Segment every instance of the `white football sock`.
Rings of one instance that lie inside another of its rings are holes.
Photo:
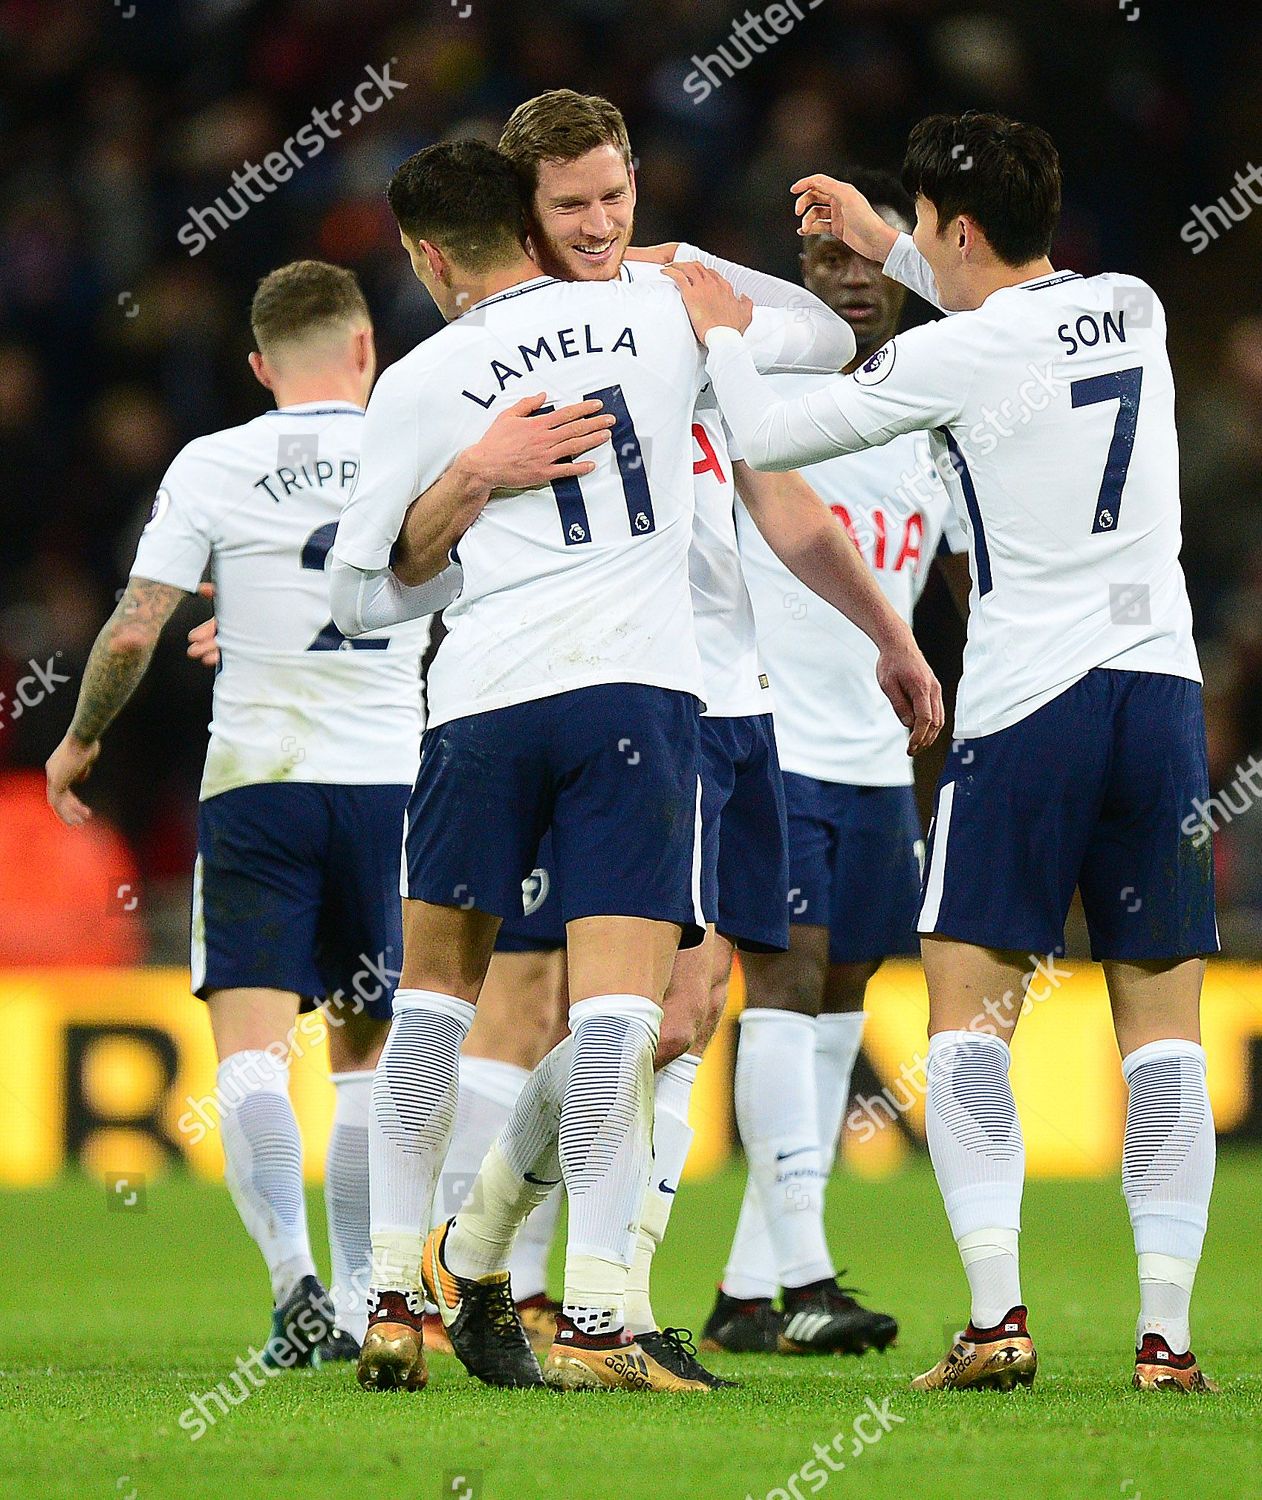
[[[815,1020],[815,1070],[821,1166],[827,1180],[833,1170],[842,1121],[850,1097],[852,1073],[860,1051],[866,1013],[861,1011],[821,1014]]]
[[[1123,1153],[1123,1187],[1132,1223],[1140,1277],[1140,1312],[1136,1336],[1137,1346],[1148,1332],[1162,1336],[1177,1355],[1190,1349],[1189,1306],[1206,1229],[1215,1162],[1215,1131],[1207,1087],[1205,1052],[1196,1042],[1166,1038],[1143,1045],[1123,1059],[1122,1069],[1130,1090]]]
[[[657,1071],[654,1082],[655,1106],[653,1132],[653,1153],[626,1294],[626,1326],[633,1335],[656,1331],[658,1324],[651,1304],[650,1277],[652,1260],[664,1236],[694,1132],[689,1123],[689,1101],[701,1058],[692,1054],[684,1054]]]
[[[558,1161],[555,1180],[557,1184],[527,1215],[513,1243],[508,1266],[514,1297],[518,1302],[547,1294],[549,1261],[556,1236],[561,1205],[564,1197]]]
[[[953,1234],[959,1246],[972,1293],[971,1319],[976,1328],[993,1327],[1010,1308],[1021,1303],[1017,1246],[1024,1172],[1024,1144],[1009,1081],[1010,1051],[1003,1039],[984,1033],[960,1030],[939,1032],[930,1039],[927,1073],[926,1131],[931,1157]]]
[[[334,1117],[326,1157],[324,1191],[333,1274],[329,1292],[337,1317],[337,1325],[362,1343],[367,1324],[367,1294],[371,1264],[368,1141],[371,1107],[372,1071],[354,1071],[329,1075],[335,1089]]]
[[[370,1191],[373,1263],[372,1288],[414,1292],[420,1287],[420,1266],[437,1177],[447,1153],[456,1110],[460,1048],[472,1022],[475,1007],[462,999],[430,991],[412,989],[396,991],[392,1025],[374,1075],[370,1135]]]
[[[244,1050],[231,1055],[218,1066],[217,1077],[226,1183],[243,1222],[265,1258],[271,1280],[274,1303],[279,1306],[303,1277],[316,1274],[309,1242],[303,1176],[301,1138],[289,1095],[289,1067],[262,1050]]]
[[[433,1224],[437,1225],[454,1216],[466,1197],[488,1149],[503,1128],[529,1075],[528,1070],[500,1061],[461,1053],[457,1110],[451,1141],[435,1193],[433,1208]]]
[[[739,1217],[720,1288],[727,1295],[740,1300],[773,1299],[780,1287],[776,1258],[752,1172],[747,1177]]]
[[[815,1078],[815,1018],[776,1009],[746,1009],[741,1016],[735,1080],[736,1116],[750,1172],[765,1218],[781,1285],[791,1289],[835,1276],[835,1269],[827,1245],[823,1223],[824,1176],[821,1168]]]
[[[583,1333],[612,1333],[624,1326],[626,1278],[632,1260],[652,1148],[653,1116],[653,1060],[662,1014],[660,1007],[646,996],[614,994],[587,998],[570,1008],[573,1054],[560,1120],[559,1155],[570,1206],[563,1309]]]
[[[476,1278],[510,1267],[512,1247],[521,1225],[534,1208],[557,1191],[562,1175],[558,1154],[559,1124],[572,1053],[572,1039],[568,1037],[554,1047],[528,1076],[498,1138],[488,1150],[444,1243],[444,1258],[449,1269],[456,1275]]]

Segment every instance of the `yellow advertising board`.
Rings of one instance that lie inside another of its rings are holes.
[[[0,1186],[45,1183],[75,1161],[102,1177],[151,1177],[179,1163],[212,1178],[221,1174],[213,1047],[203,1006],[189,995],[187,971],[171,969],[0,969]],[[1012,1074],[1032,1175],[1071,1177],[1112,1173],[1120,1160],[1126,1101],[1101,973],[1094,964],[1057,965],[1066,977],[1046,1000],[1029,1004],[1016,1036]],[[923,1144],[926,996],[918,964],[887,963],[870,987],[864,1045],[842,1143],[846,1159],[855,1170],[880,1175]],[[1262,1142],[1262,966],[1220,962],[1209,968],[1202,1015],[1210,1089],[1219,1135]],[[711,1175],[736,1151],[731,1076],[743,985],[735,974],[727,1014],[703,1064],[693,1098],[694,1143],[687,1176]],[[306,1174],[318,1181],[333,1112],[321,1017],[304,1016],[292,1040],[291,1091],[306,1145]]]

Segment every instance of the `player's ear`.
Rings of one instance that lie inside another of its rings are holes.
[[[257,351],[252,351],[247,358],[253,374],[260,384],[270,391],[274,391],[274,385],[271,372],[263,355]]]
[[[439,248],[428,241],[422,239],[417,242],[417,247],[429,268],[431,274],[438,283],[445,285],[451,285],[451,279],[449,263]]]

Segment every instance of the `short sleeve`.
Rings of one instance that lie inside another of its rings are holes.
[[[192,446],[183,450],[169,466],[155,497],[148,521],[139,540],[130,575],[195,593],[204,575],[213,548],[213,519],[223,481],[221,466]]]

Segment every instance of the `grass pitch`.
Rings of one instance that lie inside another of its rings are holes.
[[[150,1185],[143,1213],[109,1211],[104,1188],[78,1179],[36,1192],[0,1194],[0,1235],[8,1260],[0,1291],[0,1494],[102,1500],[290,1500],[339,1496],[474,1500],[712,1497],[938,1500],[984,1494],[988,1499],[1249,1500],[1262,1494],[1262,1315],[1258,1307],[1258,1156],[1227,1155],[1222,1161],[1196,1305],[1196,1349],[1224,1389],[1218,1398],[1140,1397],[1128,1389],[1135,1297],[1129,1228],[1116,1182],[1034,1182],[1026,1192],[1023,1281],[1042,1364],[1033,1391],[999,1395],[914,1396],[905,1382],[940,1354],[948,1332],[966,1316],[963,1282],[931,1175],[923,1160],[885,1183],[835,1179],[828,1204],[832,1242],[852,1281],[903,1322],[896,1348],[861,1360],[711,1357],[716,1369],[744,1380],[741,1390],[688,1399],[492,1392],[473,1383],[451,1359],[431,1359],[431,1387],[420,1396],[361,1394],[349,1368],[277,1376],[194,1441],[178,1421],[194,1394],[208,1392],[267,1331],[267,1281],[224,1191],[178,1177]],[[741,1172],[683,1187],[656,1277],[659,1316],[700,1330],[740,1201]],[[815,1457],[815,1444],[828,1448],[834,1468]],[[323,1224],[322,1207],[312,1199],[311,1224]]]

